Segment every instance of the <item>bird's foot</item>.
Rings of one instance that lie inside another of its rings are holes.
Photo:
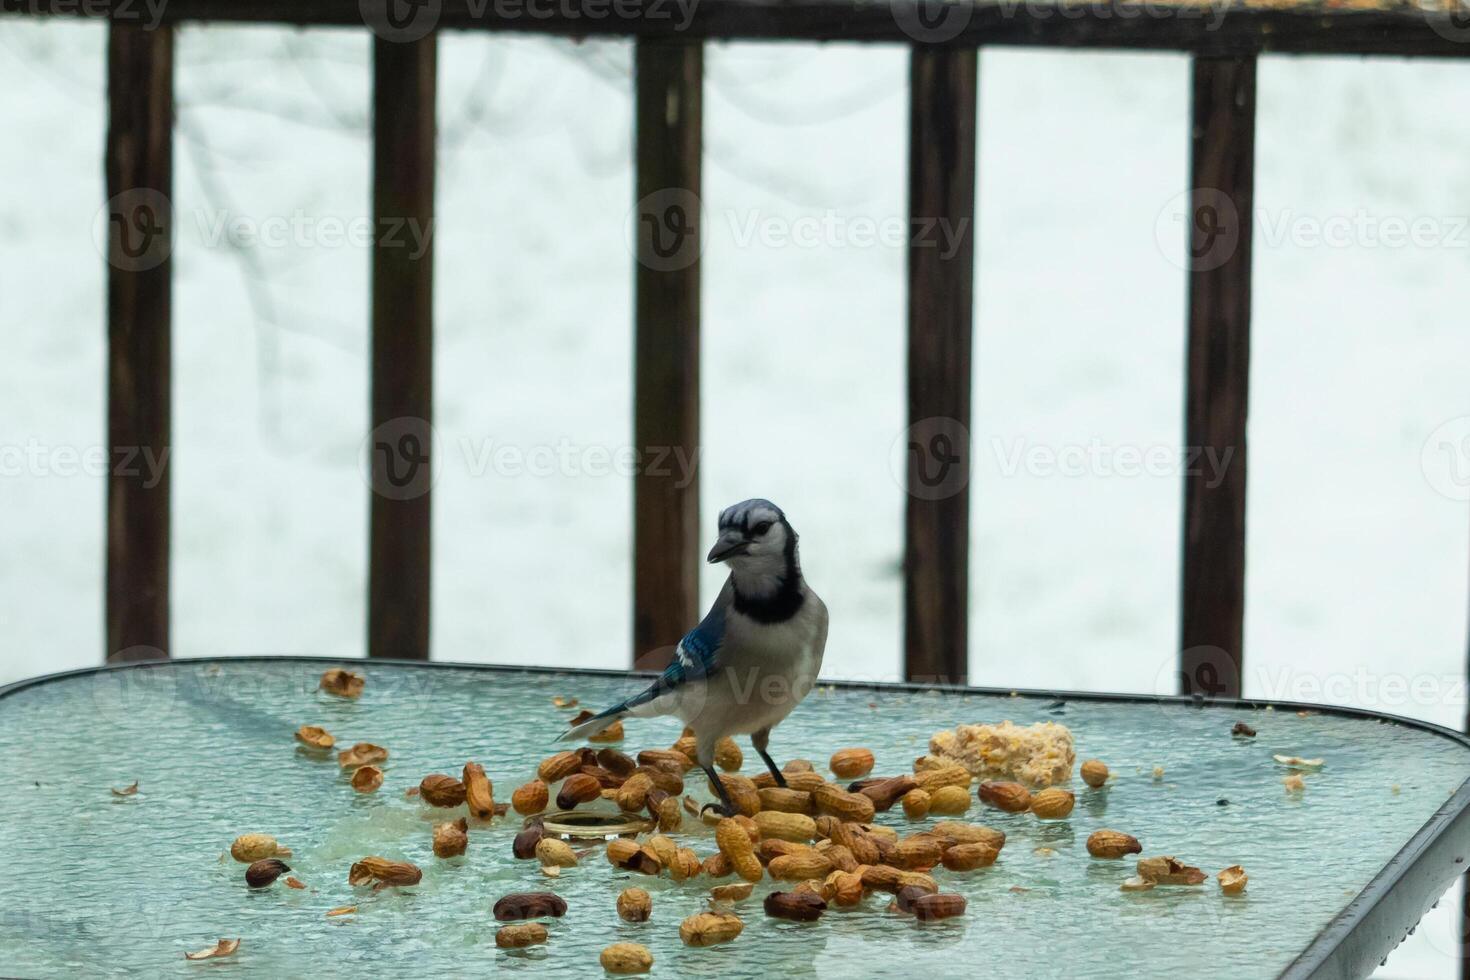
[[[788,784],[784,774],[778,770],[772,769],[771,772],[776,785],[781,788],[787,788]]]
[[[707,803],[701,809],[700,814],[701,820],[706,812],[712,810],[722,817],[732,817],[736,815],[736,811],[733,808],[722,803]]]

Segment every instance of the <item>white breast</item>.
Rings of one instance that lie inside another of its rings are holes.
[[[807,589],[807,600],[795,616],[783,623],[759,623],[731,610],[721,661],[732,676],[747,684],[759,685],[746,688],[751,695],[741,713],[737,731],[747,733],[778,724],[810,692],[820,672],[827,634],[827,611],[821,599]]]

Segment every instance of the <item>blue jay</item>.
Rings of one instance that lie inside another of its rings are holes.
[[[806,583],[800,570],[796,533],[779,507],[764,499],[751,499],[726,508],[719,516],[719,536],[706,560],[729,565],[730,574],[705,618],[678,643],[673,661],[659,678],[646,689],[562,734],[561,739],[578,740],[593,735],[624,717],[678,716],[696,735],[696,759],[720,797],[719,810],[729,817],[736,812],[713,764],[716,742],[729,735],[746,734],[780,786],[786,786],[783,774],[767,752],[770,731],[794,709],[815,683],[822,661],[828,630],[828,610]]]

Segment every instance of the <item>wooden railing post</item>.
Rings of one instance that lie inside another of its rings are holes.
[[[173,30],[120,23],[110,25],[108,47],[108,123],[105,166],[108,203],[104,217],[108,272],[108,438],[110,461],[107,485],[106,658],[110,661],[158,659],[169,652],[171,385],[171,256],[174,226],[172,212]]]
[[[1183,549],[1180,670],[1181,692],[1209,697],[1238,697],[1242,690],[1245,577],[1246,434],[1248,402],[1256,73],[1255,57],[1229,58],[1195,57],[1193,67],[1193,106],[1191,140],[1191,199],[1188,217],[1188,318]]]
[[[968,673],[968,591],[971,365],[975,244],[977,50],[914,47],[911,57],[909,176],[910,247],[908,258],[908,429],[904,437],[907,468],[905,531],[905,677],[914,681],[965,683]]]
[[[368,652],[370,656],[428,660],[430,620],[430,491],[433,481],[432,301],[435,164],[436,33],[415,41],[374,40],[373,115],[374,156],[373,177],[374,246],[372,254],[371,431],[369,445],[371,478]]]
[[[635,98],[636,185],[635,190],[635,442],[640,460],[634,479],[634,538],[633,661],[638,667],[659,668],[668,662],[673,646],[697,622],[700,557],[698,464],[700,451],[700,289],[703,48],[699,43],[641,39],[636,43]]]

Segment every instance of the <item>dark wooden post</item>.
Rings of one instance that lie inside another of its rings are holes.
[[[697,43],[640,39],[636,44],[635,177],[635,443],[641,458],[634,480],[634,546],[633,661],[638,667],[659,668],[668,662],[674,644],[697,622],[700,551],[699,518],[700,387],[699,382],[702,120],[702,47]]]
[[[968,675],[968,591],[971,365],[975,244],[977,50],[915,47],[911,56],[909,175],[910,246],[908,260],[908,424],[903,446],[907,467],[905,534],[905,675],[909,680],[965,683]]]
[[[1180,665],[1182,694],[1239,697],[1242,686],[1245,558],[1246,450],[1251,300],[1251,257],[1256,87],[1256,59],[1196,57],[1193,68],[1192,171],[1187,260],[1189,264],[1185,475]]]
[[[171,256],[174,228],[172,209],[173,40],[171,28],[148,30],[136,25],[113,24],[109,30],[108,55],[109,115],[105,163],[108,200],[105,231],[108,268],[108,440],[111,454],[107,493],[106,657],[110,662],[164,658],[169,651],[171,386]]]
[[[434,213],[436,64],[437,34],[412,41],[374,40],[374,147],[373,198],[375,237],[372,261],[372,305],[371,458],[370,571],[367,650],[371,657],[429,658],[430,598],[430,490],[433,482],[432,375],[432,238]]]

